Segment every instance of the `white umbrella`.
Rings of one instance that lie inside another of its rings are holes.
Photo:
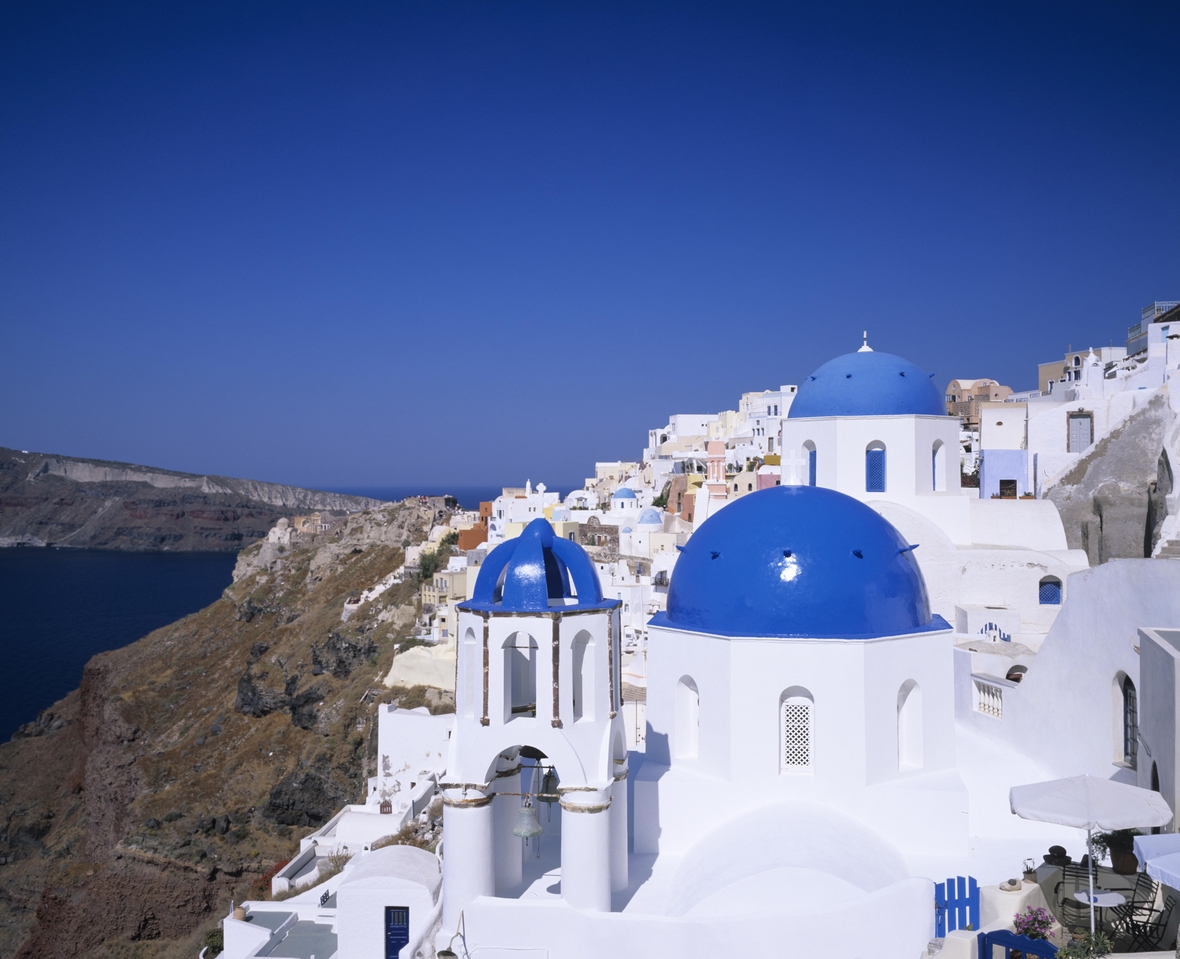
[[[1070,826],[1086,829],[1090,866],[1088,870],[1091,932],[1094,932],[1093,873],[1092,833],[1096,828],[1104,831],[1164,825],[1172,819],[1172,811],[1161,795],[1151,790],[1087,775],[1010,788],[1010,804],[1012,812],[1021,818]]]

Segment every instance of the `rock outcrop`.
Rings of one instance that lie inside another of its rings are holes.
[[[263,543],[243,551],[233,583],[216,603],[123,649],[101,654],[87,663],[81,688],[49,708],[0,748],[0,955],[28,959],[192,958],[231,900],[267,895],[266,873],[297,852],[300,832],[322,825],[344,802],[361,801],[376,757],[375,710],[382,700],[449,710],[454,702],[424,689],[388,690],[377,684],[409,633],[409,622],[397,612],[414,606],[418,582],[395,583],[341,621],[343,604],[403,566],[405,543],[423,543],[432,525],[448,518],[442,500],[413,501],[358,513],[338,528],[291,540],[283,552],[262,563]]]
[[[127,550],[175,550],[236,551],[262,538],[279,518],[315,511],[353,512],[379,505],[377,500],[248,480],[182,473],[135,465],[19,451],[0,447],[0,546],[44,545]]]
[[[1168,444],[1177,418],[1170,406],[1167,391],[1162,389],[1145,405],[1129,415],[1079,459],[1077,463],[1043,494],[1054,503],[1060,512],[1069,547],[1085,550],[1092,566],[1113,558],[1149,558],[1158,542],[1167,514],[1167,499],[1172,490],[1171,456]]]

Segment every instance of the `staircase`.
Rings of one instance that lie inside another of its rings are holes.
[[[1164,543],[1157,553],[1155,558],[1162,559],[1180,559],[1180,540],[1176,539],[1172,539]]]

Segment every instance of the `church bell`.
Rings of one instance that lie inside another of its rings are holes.
[[[536,809],[527,796],[524,803],[520,808],[517,821],[512,831],[514,835],[523,838],[527,841],[531,838],[538,836],[542,833],[542,827],[538,818]]]

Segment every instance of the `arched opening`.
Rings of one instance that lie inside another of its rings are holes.
[[[675,692],[674,712],[675,716],[674,727],[675,738],[673,743],[674,757],[681,759],[694,759],[698,757],[699,743],[699,692],[695,682],[690,676],[684,676],[678,681]]]
[[[1062,584],[1059,578],[1053,577],[1045,577],[1039,581],[1039,603],[1042,605],[1060,605],[1062,601]]]
[[[936,492],[946,490],[946,459],[945,444],[940,440],[934,443],[932,449],[932,490]]]
[[[874,441],[866,446],[865,459],[865,486],[866,492],[886,492],[886,446],[880,441]]]
[[[1129,676],[1124,676],[1121,683],[1122,701],[1122,761],[1131,768],[1135,768],[1137,763],[1138,717],[1137,712],[1137,692],[1134,684]]]
[[[505,722],[522,715],[536,716],[536,679],[538,648],[537,642],[532,636],[522,632],[514,632],[505,641],[503,647],[504,654],[505,708]]]
[[[779,711],[780,745],[780,772],[788,774],[809,774],[813,772],[814,750],[814,733],[813,726],[814,698],[808,689],[796,686],[784,691],[780,698]]]
[[[572,676],[573,689],[572,696],[574,722],[585,720],[592,721],[595,717],[594,703],[595,699],[595,689],[593,668],[595,643],[590,633],[584,630],[578,633],[573,641]]]
[[[923,713],[922,692],[917,682],[911,679],[902,684],[899,690],[897,700],[897,721],[898,765],[900,771],[921,769],[924,762]]]
[[[817,484],[817,450],[814,442],[808,440],[802,445],[806,454],[808,467],[808,474],[807,485],[815,487]]]
[[[482,714],[482,659],[480,647],[474,629],[468,628],[464,635],[462,649],[463,666],[462,675],[463,686],[462,695],[462,709],[464,717],[473,718]]]

